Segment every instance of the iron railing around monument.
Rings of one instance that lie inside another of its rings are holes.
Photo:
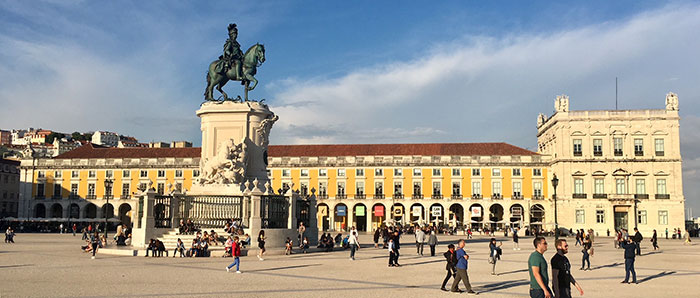
[[[262,228],[287,228],[288,218],[288,202],[286,197],[281,195],[269,195],[261,197],[260,215],[262,222]]]
[[[179,206],[179,218],[185,221],[190,220],[199,228],[222,228],[226,225],[227,221],[234,220],[240,220],[243,216],[243,196],[185,196],[180,199]]]
[[[154,202],[154,209],[153,213],[154,219],[154,228],[172,228],[172,223],[171,206],[172,196],[160,195],[156,195]]]
[[[301,223],[303,222],[307,227],[309,223],[310,206],[310,202],[307,200],[297,200],[296,205],[296,210],[297,224]]]

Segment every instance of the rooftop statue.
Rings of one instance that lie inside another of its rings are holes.
[[[224,45],[223,53],[218,59],[210,64],[207,75],[207,86],[204,95],[206,101],[214,101],[213,92],[214,86],[220,93],[224,100],[231,100],[222,88],[229,80],[234,81],[240,81],[243,86],[244,84],[245,100],[248,101],[248,91],[252,90],[257,86],[258,82],[254,76],[257,72],[257,68],[265,61],[265,52],[264,45],[257,43],[249,48],[244,54],[241,50],[240,45],[237,40],[238,32],[236,24],[229,24],[228,29],[229,36]]]

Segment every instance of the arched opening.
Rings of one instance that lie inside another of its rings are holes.
[[[530,207],[530,229],[534,229],[538,233],[542,230],[542,226],[544,222],[545,216],[545,211],[543,206],[539,204],[536,204]]]
[[[95,214],[97,213],[96,210],[97,209],[95,204],[89,203],[84,209],[84,218],[93,219],[95,219],[97,215]]]
[[[341,203],[341,204],[336,205],[334,212],[334,229],[337,231],[345,231],[347,228],[347,224],[348,224],[347,220],[348,218],[347,214],[348,210],[346,205]]]
[[[480,230],[483,226],[483,207],[479,204],[472,204],[469,209],[470,213],[470,223],[472,230]]]
[[[499,204],[494,204],[490,206],[489,211],[489,220],[492,232],[493,231],[497,231],[502,230],[503,227],[505,222],[503,218],[504,214],[504,208]]]
[[[317,207],[317,220],[318,228],[322,231],[328,231],[330,228],[330,224],[329,207],[328,205],[324,203],[320,203]]]
[[[105,218],[110,218],[114,217],[114,206],[113,208],[112,204],[104,204],[101,209],[102,209],[102,217]],[[158,208],[154,208],[154,213],[157,209]],[[156,214],[155,212],[154,214]]]
[[[386,213],[385,206],[382,204],[378,203],[372,206],[372,229],[377,229],[384,225],[384,222],[386,218]]]
[[[119,210],[119,219],[121,223],[127,225],[127,227],[131,227],[131,211],[132,209],[129,203],[124,203],[120,205]]]
[[[62,218],[63,216],[63,208],[60,204],[56,203],[57,204],[53,204],[51,208],[51,218]]]
[[[357,204],[353,207],[353,211],[354,225],[358,231],[367,231],[367,210],[365,205],[361,203]]]
[[[405,215],[405,209],[403,205],[399,203],[395,203],[392,207],[392,217],[393,221],[391,222],[392,224],[403,223],[404,213]]]
[[[411,204],[410,215],[410,220],[412,224],[417,224],[421,225],[425,224],[426,220],[425,215],[424,208],[421,204],[417,203],[416,203],[412,205]]]
[[[462,205],[460,204],[455,203],[450,206],[449,211],[449,215],[448,222],[451,227],[460,227],[464,222],[464,209]]]
[[[69,218],[76,219],[80,217],[80,208],[77,203],[72,203],[69,208]]]
[[[518,204],[513,204],[510,208],[510,224],[512,228],[521,228],[525,217],[524,214],[524,209],[522,205]]]
[[[37,218],[46,218],[46,208],[43,204],[39,203],[41,204],[37,204],[34,209],[34,217]]]
[[[444,218],[443,220],[444,212],[442,205],[436,203],[436,204],[431,205],[429,211],[429,220],[430,224],[436,227],[441,227],[444,223]]]

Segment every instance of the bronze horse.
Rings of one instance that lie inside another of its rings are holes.
[[[265,50],[263,45],[258,43],[252,46],[245,52],[242,63],[242,77],[236,77],[235,70],[232,68],[224,73],[215,72],[215,68],[219,60],[214,61],[210,64],[208,73],[207,74],[207,86],[204,95],[206,101],[214,101],[213,94],[212,95],[214,86],[222,95],[224,100],[228,100],[229,98],[222,88],[229,80],[234,81],[240,81],[245,87],[245,100],[248,101],[248,91],[252,90],[257,86],[258,80],[253,76],[257,73],[257,69],[265,60]],[[254,83],[250,87],[250,82]]]

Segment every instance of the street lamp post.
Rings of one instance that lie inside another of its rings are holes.
[[[559,180],[556,175],[555,173],[552,178],[551,182],[554,189],[553,199],[554,201],[554,212],[555,232],[555,240],[558,240],[559,236],[558,220],[557,213],[557,191],[556,191],[558,184]]]
[[[113,184],[112,180],[108,178],[104,180],[105,193],[104,196],[106,200],[106,204],[104,209],[105,225],[105,239],[109,239],[108,236],[108,218],[107,213],[108,215],[109,201],[110,197]],[[108,193],[108,189],[109,191],[110,193]]]

